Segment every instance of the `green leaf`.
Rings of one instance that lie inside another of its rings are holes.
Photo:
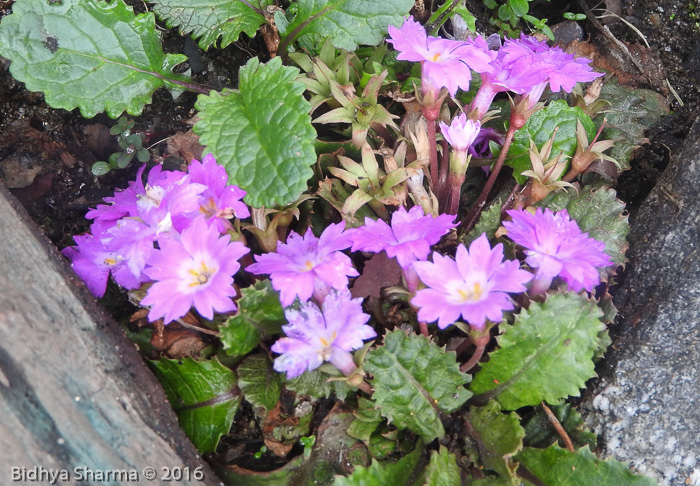
[[[163,358],[157,361],[149,361],[149,364],[163,386],[170,402],[177,415],[181,426],[201,454],[214,452],[221,436],[228,433],[241,400],[240,392],[236,386],[237,377],[235,373],[221,364],[216,358],[209,361],[196,361],[190,358],[175,360]]]
[[[339,400],[345,399],[351,388],[345,383],[341,381],[327,381],[331,376],[319,370],[315,370],[310,372],[306,372],[299,376],[290,380],[285,378],[285,384],[286,388],[302,396],[307,396],[312,400],[317,400],[321,398],[329,398],[334,391]]]
[[[529,9],[529,5],[528,0],[508,0],[508,4],[509,4],[513,11],[518,17],[522,17],[528,13]]]
[[[644,132],[662,117],[669,114],[668,99],[664,96],[651,90],[641,89],[632,89],[626,86],[621,86],[615,82],[606,82],[601,90],[599,99],[609,101],[611,106],[595,118],[596,124],[601,124],[604,118],[607,118],[606,128],[602,132],[601,140],[615,140],[615,145],[609,150],[608,154],[619,162],[622,170],[630,170],[629,161],[634,151],[644,140]]]
[[[165,20],[168,27],[178,27],[183,35],[191,34],[193,38],[199,38],[199,46],[205,50],[216,43],[217,39],[221,37],[221,48],[225,47],[231,43],[237,41],[242,32],[253,38],[259,27],[266,22],[262,14],[250,7],[255,6],[263,10],[271,1],[260,1],[244,2],[240,0],[153,0],[154,10],[159,17]]]
[[[405,16],[414,4],[414,0],[299,0],[296,2],[297,12],[286,28],[287,35],[282,41],[282,45],[287,45],[302,36],[315,34],[323,38],[330,38],[334,47],[344,49],[348,51],[355,51],[359,44],[368,45],[377,45],[384,39],[389,25],[401,25]]]
[[[247,401],[256,407],[263,407],[267,411],[272,410],[278,402],[281,392],[280,379],[280,375],[273,370],[270,361],[265,355],[257,354],[247,358],[237,367],[238,377],[238,385]]]
[[[384,339],[384,345],[369,351],[364,368],[373,374],[374,398],[383,416],[400,428],[407,428],[420,435],[428,442],[436,438],[443,437],[445,432],[441,420],[441,414],[452,412],[461,406],[471,395],[463,386],[469,381],[469,376],[460,372],[454,352],[449,353],[425,337],[398,330],[387,333]]]
[[[515,324],[506,328],[498,339],[500,348],[490,354],[490,360],[484,363],[471,384],[472,391],[476,394],[486,393],[489,398],[496,397],[504,409],[511,410],[530,405],[534,406],[543,401],[557,405],[559,400],[568,396],[579,396],[579,389],[585,387],[585,381],[595,376],[593,356],[598,346],[598,335],[605,328],[600,319],[602,313],[593,301],[579,294],[549,294],[543,304],[533,302],[528,310],[524,309],[516,316]]]
[[[110,172],[111,168],[109,164],[103,161],[97,161],[91,166],[91,171],[93,175],[99,177],[104,175]]]
[[[254,207],[269,207],[293,203],[307,188],[306,182],[313,175],[311,167],[316,160],[314,145],[316,134],[309,115],[311,105],[302,95],[305,89],[303,84],[294,80],[299,73],[297,68],[283,66],[281,58],[277,57],[262,65],[255,57],[239,70],[239,91],[226,90],[222,93],[213,92],[208,96],[200,95],[195,106],[200,112],[200,120],[193,129],[200,137],[200,141],[228,171],[230,184],[236,184],[248,192],[245,202]]]
[[[633,474],[626,465],[614,460],[599,460],[585,447],[574,452],[570,452],[555,445],[545,449],[526,448],[520,453],[516,457],[526,469],[544,484],[550,484],[560,486],[653,486],[657,484],[653,479]]]
[[[522,184],[529,178],[521,175],[522,171],[531,170],[531,164],[529,156],[530,139],[532,139],[540,150],[544,144],[552,135],[556,127],[559,127],[551,152],[553,156],[562,152],[567,156],[573,156],[577,147],[576,131],[576,119],[580,119],[590,141],[595,136],[596,128],[592,120],[579,107],[569,107],[564,100],[558,100],[551,103],[545,108],[538,111],[529,118],[524,127],[516,132],[505,163],[514,169],[514,177],[518,183]]]
[[[383,421],[379,410],[375,408],[375,402],[362,397],[358,397],[358,406],[353,413],[355,418],[348,428],[347,433],[350,436],[359,439],[366,443],[369,442],[370,438],[377,428]]]
[[[516,413],[505,414],[501,412],[499,404],[493,400],[483,407],[470,407],[469,420],[473,430],[469,434],[480,444],[479,451],[482,464],[486,469],[494,471],[507,478],[514,478],[517,464],[510,459],[522,449],[525,432],[520,425],[520,419]]]
[[[406,479],[412,475],[418,463],[423,448],[417,447],[415,450],[398,461],[393,463],[380,463],[373,459],[371,464],[368,468],[356,466],[352,474],[346,477],[340,476],[336,476],[333,486],[406,486]]]
[[[463,242],[467,245],[469,244],[485,233],[489,240],[494,240],[496,232],[501,225],[501,207],[502,203],[501,199],[497,199],[491,204],[487,210],[482,212],[474,228],[463,238]]]
[[[135,16],[132,9],[119,0],[110,3],[91,0],[18,0],[13,5],[13,13],[3,18],[0,24],[0,55],[11,60],[10,71],[14,78],[25,83],[28,90],[45,92],[45,101],[52,107],[70,110],[78,107],[84,117],[90,118],[103,110],[116,119],[124,110],[131,114],[140,114],[145,104],[149,103],[153,92],[159,87],[180,88],[174,81],[186,79],[171,72],[172,68],[187,59],[183,54],[163,54],[159,36],[155,30],[155,18],[152,12]]]
[[[547,417],[541,406],[538,406],[529,416],[523,418],[523,424],[526,434],[524,444],[530,447],[545,448],[553,444],[558,442],[561,447],[565,446],[563,441]],[[551,407],[552,411],[576,447],[588,445],[595,448],[597,445],[597,438],[595,434],[589,431],[585,425],[581,416],[570,404],[566,403],[565,404]]]
[[[449,452],[447,448],[441,445],[439,451],[432,451],[429,463],[427,467],[425,480],[422,484],[425,486],[461,486],[461,475],[459,466],[457,464],[455,455]]]
[[[233,356],[244,356],[257,347],[260,342],[262,334],[273,335],[281,332],[281,326],[287,322],[280,302],[278,293],[273,289],[270,281],[266,280],[255,282],[255,285],[241,290],[242,297],[237,301],[238,311],[236,315],[228,319],[225,324],[220,330],[220,338],[227,354]]]
[[[628,215],[623,214],[626,205],[616,197],[616,193],[613,189],[607,188],[594,189],[588,186],[577,192],[572,189],[551,194],[539,203],[540,206],[547,207],[554,211],[566,209],[568,213],[578,224],[581,230],[589,234],[589,236],[605,244],[605,252],[615,264],[614,266],[598,268],[602,278],[605,279],[615,271],[616,266],[625,264],[627,260],[625,254],[629,246],[626,239],[629,232],[629,226]]]

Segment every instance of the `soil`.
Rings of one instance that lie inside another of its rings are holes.
[[[8,72],[9,62],[3,62],[0,68],[0,130],[4,135],[0,141],[0,182],[5,183],[25,206],[36,223],[59,248],[73,245],[72,236],[86,232],[90,224],[84,217],[86,211],[134,178],[137,163],[97,179],[91,172],[92,164],[119,150],[108,130],[116,123],[103,114],[86,120],[76,111],[55,110],[47,107],[41,94],[27,92]],[[673,113],[648,129],[648,142],[642,144],[630,162],[632,169],[619,177],[617,187],[619,197],[628,204],[632,214],[653,187],[659,175],[680,148],[697,112],[700,81],[700,36],[688,2],[676,0],[639,0],[626,2],[608,0],[608,9],[623,17],[644,35],[651,48],[630,49],[646,59],[653,69],[630,75],[630,85],[655,89],[669,97]],[[175,147],[167,143],[171,136],[191,130],[196,95],[187,92],[175,99],[166,91],[158,90],[140,116],[128,116],[136,122],[133,131],[145,132],[153,161],[178,166],[193,156],[199,156],[197,145]],[[263,62],[268,58],[264,43],[259,36],[252,40],[245,38],[223,49],[200,50],[194,43],[162,25],[165,52],[184,52],[191,58],[180,69],[191,69],[193,81],[217,89],[236,86],[238,68],[256,54]],[[551,25],[563,19],[563,8],[577,13],[585,9],[575,3],[557,7],[548,2],[533,2],[533,14],[539,18],[548,17]],[[642,46],[640,36],[624,22],[602,18],[615,38]],[[106,304],[121,319],[134,312],[120,293],[113,291]],[[605,38],[591,22],[582,22],[584,35],[589,36],[593,45],[606,44]],[[255,447],[259,447],[260,437],[248,437],[249,429],[234,434],[246,438]],[[664,81],[666,77],[682,102],[682,106]],[[476,25],[488,33],[489,25],[482,19]],[[145,4],[141,2],[127,2],[142,11]],[[475,6],[475,14],[484,7]],[[252,412],[243,410],[251,419]]]

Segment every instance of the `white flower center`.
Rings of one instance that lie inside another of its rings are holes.
[[[209,267],[205,261],[201,261],[199,267],[188,269],[188,272],[191,277],[191,280],[188,286],[191,288],[199,286],[204,285],[209,282],[210,278],[216,273],[217,269],[213,267]]]

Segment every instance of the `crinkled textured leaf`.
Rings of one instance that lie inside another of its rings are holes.
[[[237,465],[225,466],[213,461],[212,466],[218,477],[227,482],[225,484],[240,486],[287,486],[307,462],[303,455],[299,455],[280,468],[267,472],[256,471],[245,469]]]
[[[417,447],[414,451],[407,455],[397,462],[389,463],[380,463],[373,459],[371,464],[368,468],[356,466],[352,474],[346,477],[340,476],[336,476],[333,486],[406,486],[406,479],[412,475],[418,463],[423,448]]]
[[[461,480],[460,469],[457,464],[455,455],[449,452],[447,448],[441,445],[439,451],[432,451],[429,463],[427,467],[425,480],[423,483],[424,486],[461,486]]]
[[[515,457],[524,467],[544,484],[562,486],[653,486],[657,484],[653,479],[633,474],[626,465],[614,460],[600,460],[585,447],[574,452],[570,452],[555,445],[545,449],[526,448]]]
[[[517,468],[517,463],[513,462],[511,458],[522,449],[525,432],[520,425],[520,418],[513,412],[507,415],[501,412],[499,404],[493,400],[483,407],[471,407],[468,419],[473,429],[472,438],[480,444],[479,450],[481,462],[485,469],[497,472],[503,477],[515,479],[515,472]]]
[[[239,0],[153,0],[154,10],[159,17],[165,20],[168,27],[178,27],[183,35],[191,34],[193,38],[199,38],[199,46],[205,50],[216,43],[220,36],[222,48],[237,40],[242,32],[253,38],[259,27],[266,22],[263,15],[252,8],[246,3],[259,8],[264,8],[272,2],[267,0],[246,2]]]
[[[239,91],[226,90],[222,93],[213,92],[208,96],[200,95],[195,106],[200,112],[200,120],[193,129],[200,137],[200,142],[206,146],[205,152],[211,152],[226,169],[229,176],[229,183],[237,185],[248,192],[244,199],[250,205],[256,207],[269,207],[293,203],[307,188],[306,182],[312,175],[311,165],[316,161],[314,143],[316,134],[309,115],[310,105],[303,96],[304,85],[294,79],[299,73],[297,68],[283,66],[279,56],[262,65],[255,57],[239,70]]]
[[[190,358],[175,360],[163,358],[157,361],[150,361],[151,368],[161,383],[183,429],[200,453],[214,452],[221,436],[228,433],[241,400],[240,393],[236,387],[237,378],[235,373],[221,364],[216,358],[209,361],[196,361]]]
[[[570,396],[579,396],[579,389],[584,388],[586,380],[595,376],[593,356],[598,346],[599,333],[605,328],[600,319],[602,313],[593,301],[579,294],[549,294],[543,304],[533,302],[528,310],[523,309],[516,317],[515,324],[507,327],[498,339],[500,348],[490,354],[490,360],[484,363],[472,381],[471,390],[477,394],[487,393],[490,398],[496,397],[504,409],[514,410],[524,406],[533,406],[543,401],[557,405],[560,399]]]
[[[553,444],[558,442],[561,447],[566,447],[560,436],[554,428],[541,407],[537,407],[531,414],[523,419],[523,424],[526,434],[524,444],[530,447],[545,448]],[[589,431],[585,425],[581,416],[570,404],[566,403],[559,406],[552,406],[551,410],[557,418],[569,437],[572,441],[575,447],[579,447],[587,445],[593,447],[597,447],[597,438],[595,434]]]
[[[310,372],[306,372],[299,376],[290,380],[284,378],[286,388],[302,396],[307,396],[312,400],[317,400],[323,397],[328,398],[334,392],[339,399],[344,400],[351,388],[342,381],[328,381],[329,375],[319,370],[315,370]]]
[[[634,151],[644,140],[644,132],[658,120],[662,117],[669,114],[668,100],[662,95],[653,91],[644,89],[632,89],[627,86],[623,87],[615,82],[606,81],[602,88],[599,99],[609,101],[612,106],[594,118],[597,125],[602,124],[604,118],[607,118],[607,123],[600,140],[615,140],[615,145],[607,153],[619,162],[622,170],[630,169],[629,161]]]
[[[602,276],[605,280],[614,271],[616,266],[625,264],[627,260],[625,254],[629,246],[626,239],[629,232],[629,226],[628,215],[624,214],[625,204],[616,197],[616,192],[609,188],[602,188],[598,189],[586,187],[577,192],[571,189],[550,195],[538,204],[556,211],[567,209],[568,214],[577,222],[581,230],[593,238],[605,244],[605,252],[615,264],[614,266],[598,268]]]
[[[469,376],[460,372],[454,352],[447,352],[425,337],[398,330],[387,333],[384,339],[384,345],[370,351],[365,362],[365,370],[373,374],[374,399],[383,416],[400,428],[407,428],[422,436],[426,442],[444,436],[445,432],[440,417],[441,413],[449,413],[460,407],[472,394],[463,387],[469,380]]]
[[[238,385],[248,402],[257,407],[263,407],[267,411],[272,410],[278,402],[281,392],[280,379],[280,375],[274,371],[268,358],[260,353],[247,358],[237,367],[238,377]]]
[[[488,209],[482,212],[474,228],[464,237],[463,242],[467,245],[474,241],[484,233],[486,233],[488,239],[492,241],[495,237],[495,234],[501,224],[501,207],[502,203],[500,199],[493,202]]]
[[[238,309],[237,314],[227,320],[225,325],[220,329],[220,338],[227,354],[234,356],[243,356],[257,347],[261,338],[261,334],[274,335],[281,332],[281,326],[286,323],[283,309],[280,304],[278,292],[273,289],[268,279],[254,283],[255,285],[241,290],[242,297],[237,301]]]
[[[124,111],[134,115],[140,114],[145,104],[149,103],[153,92],[160,87],[180,89],[171,81],[185,79],[171,72],[174,66],[186,60],[184,55],[163,53],[159,36],[155,30],[155,18],[152,12],[135,16],[132,9],[119,0],[110,3],[91,0],[64,0],[57,2],[42,0],[18,0],[13,5],[13,14],[3,18],[0,24],[0,55],[11,60],[10,71],[17,80],[24,82],[28,90],[45,92],[45,101],[52,107],[70,110],[78,107],[84,117],[89,118],[105,110],[111,118],[116,118]]]
[[[540,150],[544,144],[552,135],[556,127],[559,127],[551,153],[553,157],[563,151],[564,155],[572,157],[575,152],[577,144],[576,134],[577,118],[580,119],[590,141],[595,136],[596,128],[592,120],[579,107],[569,107],[563,99],[551,103],[545,108],[536,112],[529,118],[524,127],[516,132],[505,163],[514,169],[513,175],[518,183],[523,184],[528,178],[521,175],[522,172],[531,169],[531,163],[529,155],[530,141],[531,138]]]
[[[414,4],[414,0],[298,0],[296,4],[297,12],[286,28],[286,37],[283,42],[288,43],[306,35],[317,35],[323,38],[330,38],[334,47],[354,52],[358,44],[371,45],[377,45],[384,39],[389,25],[401,25],[405,16]]]

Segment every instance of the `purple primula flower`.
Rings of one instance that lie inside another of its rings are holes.
[[[245,191],[234,185],[228,185],[228,175],[224,167],[217,163],[212,154],[206,154],[202,161],[192,160],[189,166],[189,173],[193,182],[205,185],[207,189],[199,195],[199,212],[205,215],[210,223],[214,224],[222,234],[233,228],[229,220],[234,217],[241,219],[251,216],[248,209],[241,199],[246,195]]]
[[[440,124],[441,132],[446,140],[452,147],[455,152],[466,154],[468,150],[474,142],[478,135],[481,129],[481,125],[479,121],[468,120],[465,114],[461,114],[453,119],[449,126],[441,121]]]
[[[450,95],[454,96],[458,88],[468,91],[471,78],[471,70],[481,73],[490,70],[491,55],[479,45],[472,40],[464,41],[457,41],[428,36],[423,26],[410,17],[404,21],[401,29],[389,25],[388,30],[391,37],[389,41],[399,53],[396,59],[418,62],[422,62],[422,75],[421,80],[423,95],[431,94],[436,99],[441,88],[446,87]]]
[[[365,225],[352,231],[352,251],[365,251],[377,253],[385,250],[389,257],[396,257],[400,266],[405,269],[409,267],[414,261],[426,259],[430,252],[430,246],[435,244],[457,224],[453,222],[456,216],[444,214],[434,217],[430,215],[425,215],[421,206],[414,206],[408,211],[402,206],[392,214],[391,227],[381,219],[375,221],[370,218],[365,218]]]
[[[289,324],[282,327],[287,337],[280,338],[271,348],[272,352],[282,354],[274,360],[274,369],[280,372],[286,372],[289,379],[297,377],[306,371],[312,371],[328,360],[348,377],[356,368],[350,352],[360,348],[364,345],[363,341],[376,337],[376,331],[366,324],[370,316],[362,312],[362,299],[351,299],[349,291],[329,292],[320,309],[314,302],[301,303],[299,310],[289,308],[284,311]]]
[[[502,223],[508,232],[508,237],[518,244],[526,248],[526,264],[538,270],[531,290],[532,294],[543,294],[549,287],[553,278],[559,276],[566,282],[571,290],[578,292],[584,289],[590,292],[601,280],[596,267],[609,266],[613,264],[609,256],[604,253],[605,244],[589,237],[587,233],[582,233],[576,221],[572,220],[565,209],[555,213],[548,209],[538,208],[535,214],[522,210],[511,210],[507,212],[513,221]]]
[[[354,277],[359,275],[348,256],[340,252],[351,245],[350,234],[344,231],[345,222],[332,224],[325,229],[319,238],[315,237],[310,228],[303,236],[291,231],[286,244],[278,243],[277,252],[254,256],[257,263],[248,266],[246,270],[254,274],[269,274],[274,288],[280,292],[280,299],[283,306],[290,306],[297,296],[303,303],[313,296],[322,301],[329,288],[344,290],[348,288],[348,277]]]
[[[490,106],[495,95],[500,92],[510,91],[517,94],[529,96],[529,106],[533,107],[539,100],[548,83],[551,90],[556,92],[563,88],[566,92],[570,92],[577,82],[588,82],[604,74],[596,72],[588,65],[591,61],[585,58],[577,58],[558,47],[549,47],[545,41],[539,41],[533,37],[522,34],[519,39],[507,39],[497,52],[491,63],[492,69],[482,72],[482,85],[469,108],[478,110],[478,117],[481,118]]]
[[[241,242],[230,242],[229,235],[221,236],[214,226],[209,226],[201,216],[194,220],[190,226],[184,230],[179,238],[174,237],[159,239],[159,249],[154,251],[144,272],[149,277],[155,282],[148,290],[145,298],[141,301],[141,305],[152,306],[148,315],[150,321],[162,318],[166,324],[185,315],[193,305],[199,314],[208,319],[212,319],[215,312],[223,313],[235,310],[236,306],[232,299],[236,294],[233,284],[233,275],[241,268],[238,259],[250,251]]]
[[[455,261],[434,251],[433,262],[417,262],[413,264],[420,279],[428,288],[419,290],[411,301],[413,305],[419,307],[418,319],[424,322],[432,322],[437,320],[439,328],[443,329],[452,324],[461,316],[475,329],[485,329],[486,321],[501,322],[503,311],[515,308],[507,293],[517,293],[526,291],[525,283],[532,279],[532,274],[519,268],[519,262],[510,260],[503,262],[503,244],[498,244],[492,250],[484,233],[470,245],[469,250],[461,243],[457,248]]]

